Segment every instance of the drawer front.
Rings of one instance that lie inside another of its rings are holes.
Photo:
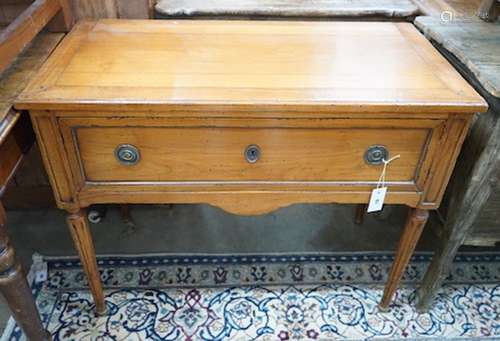
[[[197,127],[135,126],[106,126],[81,126],[71,127],[71,135],[81,171],[85,181],[98,182],[123,181],[338,181],[377,181],[382,169],[382,165],[371,165],[365,160],[367,151],[371,146],[380,145],[387,149],[391,157],[399,154],[401,158],[391,163],[387,173],[387,180],[393,182],[410,182],[415,179],[431,130],[427,128],[297,128],[264,127],[258,128],[236,127]]]

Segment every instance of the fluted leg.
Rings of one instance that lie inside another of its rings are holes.
[[[428,218],[429,214],[428,210],[416,209],[410,209],[403,233],[400,239],[394,262],[392,266],[382,299],[379,305],[379,307],[383,310],[387,309],[397,288],[407,265],[413,253]]]
[[[4,208],[0,201],[0,291],[4,297],[17,323],[23,331],[28,340],[33,341],[46,341],[51,340],[50,334],[44,329],[36,307],[34,299],[30,288],[24,275],[20,264],[16,259],[14,250],[8,239],[6,228],[6,217]]]
[[[85,210],[80,210],[74,213],[70,213],[67,218],[68,225],[76,248],[78,252],[84,270],[86,274],[91,292],[93,296],[96,308],[96,312],[99,314],[103,314],[106,312],[106,308],[100,275],[98,270],[94,246],[90,230],[87,219]]]

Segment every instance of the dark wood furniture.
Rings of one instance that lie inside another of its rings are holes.
[[[16,259],[14,250],[8,239],[6,228],[6,213],[0,200],[0,291],[5,298],[18,324],[22,329],[29,340],[50,340],[50,335],[44,330],[39,316],[28,284],[20,264]],[[29,117],[10,111],[0,123],[0,198],[8,182],[15,172],[21,161],[25,152],[31,147],[34,137],[30,124]]]
[[[13,107],[13,103],[28,81],[30,76],[34,74],[59,42],[63,35],[58,33],[39,33],[48,24],[53,31],[68,31],[71,26],[71,16],[66,1],[60,0],[37,0],[8,26],[0,31],[0,199],[4,193],[10,181],[19,167],[24,156],[34,142],[34,135],[28,114],[15,111]],[[4,297],[17,323],[30,341],[51,340],[50,334],[43,327],[29,286],[8,237],[6,227],[7,221],[4,206],[0,200],[0,292]]]
[[[0,32],[0,73],[9,67],[9,66],[15,59],[31,42],[36,35],[48,24],[53,32],[67,32],[72,26],[72,18],[68,0],[36,0],[28,8],[7,27]]]
[[[499,19],[498,18],[500,13],[500,1],[498,0],[482,0],[477,14],[482,20],[490,22],[494,22]]]
[[[374,22],[202,21],[146,21],[102,20],[77,24],[16,102],[17,109],[29,110],[58,205],[68,212],[68,224],[90,284],[98,313],[103,313],[106,308],[85,208],[96,203],[207,203],[237,214],[262,214],[295,203],[367,203],[381,173],[383,158],[400,155],[387,169],[388,192],[384,202],[411,207],[380,307],[387,308],[422,231],[430,210],[438,207],[474,111],[485,111],[486,103],[411,24]]]

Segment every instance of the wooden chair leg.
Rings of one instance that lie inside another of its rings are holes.
[[[418,209],[410,209],[408,216],[396,253],[395,259],[391,269],[387,283],[385,287],[382,299],[379,305],[381,310],[386,310],[388,307],[396,290],[408,263],[411,257],[426,223],[428,219],[429,214],[428,210]]]
[[[0,291],[4,297],[17,323],[23,331],[28,340],[33,341],[46,341],[51,340],[50,334],[44,329],[36,307],[36,305],[30,288],[24,275],[20,264],[16,259],[14,250],[9,241],[5,227],[6,219],[5,210],[0,202]]]
[[[93,296],[96,308],[96,312],[101,315],[106,313],[106,308],[100,275],[98,270],[95,251],[89,226],[87,219],[85,210],[81,209],[74,213],[70,213],[67,218],[68,225],[76,248],[79,254],[82,265],[87,277],[90,289]]]
[[[489,22],[494,22],[498,19],[500,12],[500,5],[497,0],[482,0],[479,7],[477,14],[482,20]]]
[[[366,212],[367,206],[366,204],[359,204],[356,206],[355,217],[355,224],[359,225],[363,224],[364,218]]]

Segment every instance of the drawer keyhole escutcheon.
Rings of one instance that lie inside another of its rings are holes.
[[[244,154],[247,161],[247,162],[252,163],[256,163],[259,159],[261,155],[261,151],[259,146],[255,145],[250,145],[246,147],[245,152]]]
[[[379,165],[383,163],[383,160],[388,160],[389,156],[389,153],[386,147],[382,145],[374,145],[369,147],[365,153],[364,157],[366,162],[370,165]]]
[[[128,144],[120,144],[115,150],[115,155],[118,161],[123,164],[126,165],[134,165],[138,163],[140,159],[140,154],[138,148],[132,145]]]

